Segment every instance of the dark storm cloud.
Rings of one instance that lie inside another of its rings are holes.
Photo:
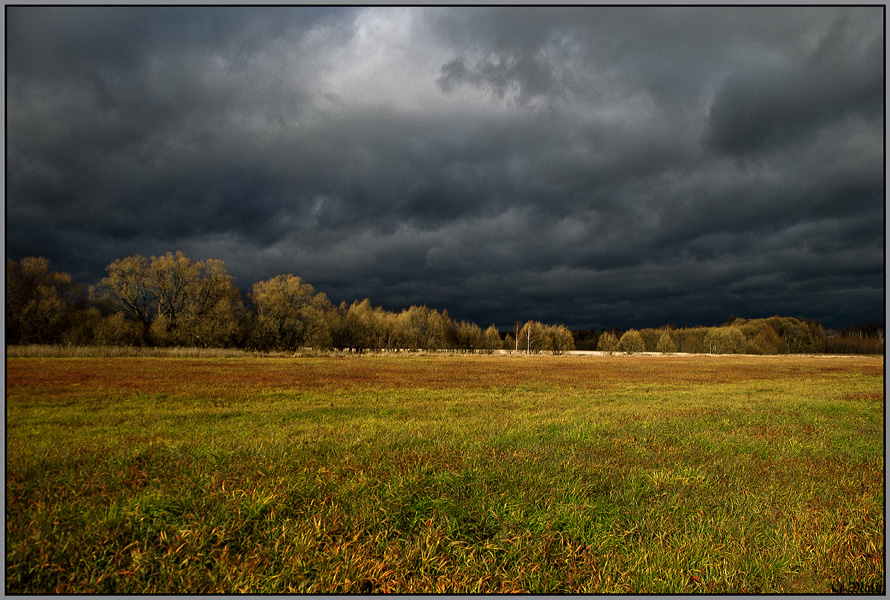
[[[840,15],[807,59],[734,74],[717,92],[709,116],[711,128],[707,140],[717,151],[735,154],[744,154],[801,142],[811,143],[824,127],[834,122],[857,117],[873,120],[881,116],[883,109],[884,74],[873,66],[880,64],[884,53],[882,36],[870,35],[861,38],[859,29],[851,24],[847,15]]]
[[[420,303],[448,309],[453,317],[508,327],[518,319],[532,318],[582,327],[720,323],[730,314],[753,317],[779,313],[821,318],[829,325],[883,318],[883,14],[881,8],[783,7],[596,7],[328,8],[306,7],[8,7],[7,14],[7,253],[12,258],[40,254],[84,283],[94,283],[114,258],[181,249],[193,258],[221,257],[242,287],[283,272],[298,274],[337,301],[366,297],[393,310]]]

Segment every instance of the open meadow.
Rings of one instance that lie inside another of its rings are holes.
[[[505,356],[436,354],[299,358],[108,357],[7,359],[6,592],[15,593],[533,592],[800,593],[843,591],[884,592],[884,387],[883,357],[774,356]]]

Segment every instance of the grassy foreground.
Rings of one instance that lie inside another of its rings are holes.
[[[883,358],[707,356],[524,357],[435,356],[332,358],[7,358],[6,591],[11,593],[402,592],[779,592],[884,591],[884,409]]]

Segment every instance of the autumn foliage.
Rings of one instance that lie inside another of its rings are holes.
[[[295,274],[280,275],[253,284],[245,299],[220,259],[192,261],[181,252],[157,256],[133,255],[110,263],[101,282],[86,291],[67,274],[51,270],[45,258],[30,257],[17,261],[7,260],[6,283],[7,344],[45,344],[219,348],[241,348],[260,351],[291,351],[304,348],[368,351],[423,351],[492,352],[503,349],[534,354],[544,352],[559,354],[578,348],[632,354],[636,352],[734,354],[768,354],[837,352],[876,353],[883,352],[883,331],[827,333],[817,321],[775,316],[767,319],[731,319],[719,327],[674,328],[572,333],[563,325],[550,325],[530,320],[503,339],[494,324],[483,330],[475,323],[453,320],[446,311],[415,305],[399,312],[387,311],[365,299],[336,305]]]
[[[295,274],[279,275],[252,285],[245,301],[221,260],[192,261],[181,252],[157,256],[132,256],[109,263],[103,280],[86,292],[66,274],[52,271],[46,258],[25,258],[21,262],[7,261],[7,343],[12,344],[76,344],[80,345],[236,348],[264,351],[291,351],[303,348],[333,349],[363,352],[368,350],[490,352],[502,349],[504,344],[494,324],[483,331],[476,323],[452,320],[447,312],[416,305],[397,313],[373,306],[369,298],[336,305]],[[562,325],[555,326],[529,321],[524,330],[528,344],[523,349],[531,353],[550,352],[557,354],[574,349],[571,333]]]

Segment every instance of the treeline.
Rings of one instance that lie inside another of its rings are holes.
[[[769,318],[755,319],[731,318],[723,326],[680,328],[668,326],[657,329],[633,329],[623,332],[615,329],[599,333],[589,330],[576,332],[576,346],[580,349],[594,349],[611,353],[616,352],[632,353],[636,352],[734,354],[824,353],[827,347],[827,338],[825,330],[817,321],[787,317],[774,316]]]
[[[295,275],[281,275],[254,284],[244,300],[221,260],[192,261],[181,252],[161,256],[132,256],[115,261],[106,267],[107,276],[86,291],[67,274],[50,270],[46,258],[29,257],[17,262],[7,259],[7,343],[175,347],[238,348],[265,351],[289,351],[304,348],[351,350],[357,352],[381,350],[492,352],[506,345],[494,324],[483,331],[476,323],[452,320],[447,312],[416,305],[397,313],[372,306],[369,299],[333,305],[324,293],[319,293]],[[574,348],[571,333],[563,326],[529,321],[519,330],[525,351],[560,353]],[[514,340],[506,340],[512,349]]]
[[[882,354],[884,349],[884,324],[866,324],[864,325],[850,326],[838,329],[831,329],[826,331],[827,338],[826,343],[826,352],[849,354]]]
[[[381,350],[491,352],[501,349],[532,353],[549,352],[559,354],[573,349],[631,353],[637,352],[737,354],[834,353],[883,353],[883,326],[879,324],[826,331],[817,321],[776,316],[764,319],[729,319],[722,326],[683,328],[668,326],[657,329],[570,332],[565,326],[530,321],[517,324],[513,331],[503,336],[493,324],[483,331],[477,324],[451,319],[447,312],[416,305],[397,313],[373,306],[369,299],[336,305],[294,274],[281,275],[253,284],[245,299],[220,260],[191,261],[181,251],[160,256],[132,256],[109,263],[102,282],[85,290],[67,274],[51,270],[46,258],[31,257],[6,263],[6,344],[47,344],[121,346],[233,348],[261,351],[291,351],[303,348],[347,350],[358,352]]]

